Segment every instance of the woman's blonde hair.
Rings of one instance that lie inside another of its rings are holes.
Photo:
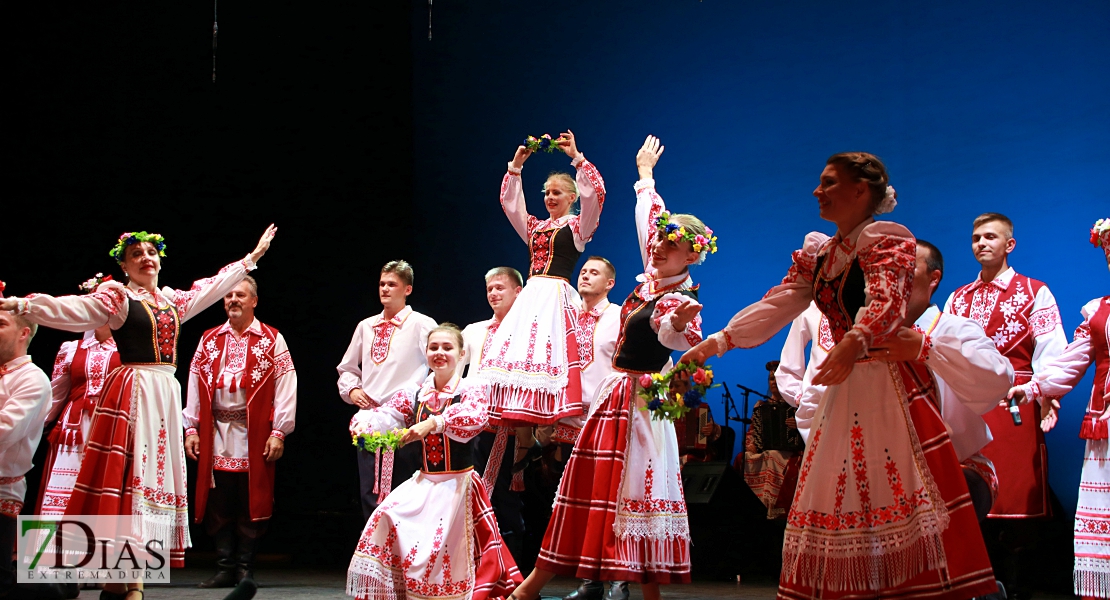
[[[568,214],[578,214],[577,205],[579,198],[576,181],[574,177],[567,173],[556,171],[552,171],[545,182],[544,189],[546,194],[547,185],[551,182],[556,181],[562,183],[567,190],[575,197],[569,209]]]
[[[461,353],[465,346],[462,333],[458,326],[449,322],[444,322],[429,331],[428,340],[426,340],[425,348],[427,348],[431,335],[438,332],[445,332],[451,334],[454,338]]]

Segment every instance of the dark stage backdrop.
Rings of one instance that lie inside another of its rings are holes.
[[[443,293],[430,300],[436,318],[470,322],[489,312],[469,299],[481,293],[483,271],[500,263],[526,269],[528,255],[496,204],[504,167],[523,136],[574,130],[580,148],[605,177],[609,194],[599,230],[586,252],[606,256],[617,265],[618,282],[610,300],[623,301],[640,269],[632,218],[635,153],[648,133],[659,136],[667,147],[655,173],[659,191],[673,209],[697,214],[719,233],[721,250],[693,272],[704,302],[705,330],[711,332],[781,279],[807,231],[836,229],[818,219],[816,201],[810,194],[829,154],[862,148],[884,157],[901,200],[891,217],[943,249],[948,267],[937,302],[978,273],[969,247],[972,218],[984,211],[1001,211],[1015,219],[1018,244],[1012,260],[1017,269],[1046,281],[1058,298],[1069,340],[1085,301],[1109,292],[1102,253],[1088,245],[1086,232],[1095,219],[1110,215],[1102,190],[1110,162],[1110,37],[1106,36],[1110,5],[1100,2],[998,4],[947,0],[926,3],[732,2],[656,1],[435,2],[434,40],[426,40],[426,3],[413,2],[415,205],[428,240],[417,249],[423,277]],[[1069,511],[1074,510],[1082,450],[1077,434],[1090,377],[1066,401],[1061,423],[1049,436],[1052,485]],[[720,379],[765,390],[764,362],[777,358],[785,332],[758,349],[731,353],[713,362]],[[564,155],[530,157],[523,174],[530,209],[542,215],[541,184],[551,169],[571,170]],[[719,420],[723,410],[715,395],[713,412]]]

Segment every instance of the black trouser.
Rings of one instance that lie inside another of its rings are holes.
[[[490,499],[502,537],[514,560],[520,560],[525,524],[522,512],[523,505],[522,494],[511,490],[512,480],[512,469],[515,453],[515,436],[510,433],[494,487],[490,491]],[[479,434],[475,462],[475,469],[480,475],[484,474],[497,434],[488,430]]]
[[[11,559],[16,549],[17,537],[17,520],[7,515],[0,515],[0,598],[17,600],[30,599],[45,600],[58,599],[76,596],[77,591],[76,584],[70,584],[71,590],[67,589],[67,585],[56,583],[31,583],[17,584],[16,564]]]
[[[239,540],[249,540],[255,542],[265,533],[269,520],[251,521],[249,502],[250,495],[249,486],[249,474],[245,472],[231,472],[214,470],[215,487],[210,490],[207,501],[204,521],[206,532],[212,536],[227,528],[233,528]]]
[[[977,518],[981,524],[985,520],[992,506],[993,502],[989,484],[978,473],[971,469],[962,468]]]
[[[359,450],[357,454],[360,486],[360,498],[364,516],[364,521],[368,521],[373,512],[378,506],[378,493],[374,491],[376,478],[376,454]],[[393,475],[391,484],[394,489],[413,475],[420,468],[422,461],[422,444],[414,443],[405,446],[395,451],[394,456]]]

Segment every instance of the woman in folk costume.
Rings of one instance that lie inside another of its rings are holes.
[[[63,515],[75,485],[92,419],[93,410],[102,392],[107,376],[121,364],[110,326],[106,324],[84,334],[82,339],[63,343],[56,357],[51,382],[53,400],[47,422],[58,421],[48,438],[50,445],[44,467],[40,490],[39,515]],[[102,283],[113,278],[99,274],[79,287],[87,293],[92,293]]]
[[[890,222],[875,222],[873,215],[892,211],[896,202],[884,164],[873,154],[851,151],[830,157],[814,192],[822,218],[837,225],[835,237],[810,232],[782,283],[732,318],[728,326],[682,357],[697,362],[738,347],[748,348],[763,344],[815,301],[828,320],[835,343],[810,384],[828,386],[814,417],[785,534],[778,596],[785,599],[919,597],[959,600],[994,593],[997,589],[981,537],[967,534],[979,530],[959,463],[940,415],[936,386],[922,359],[928,355],[929,338],[925,337],[918,361],[884,363],[882,344],[902,327],[916,262],[916,242],[906,227]]]
[[[1095,368],[1093,387],[1079,436],[1086,441],[1074,531],[1074,561],[1073,581],[1075,594],[1087,598],[1110,598],[1110,502],[1105,491],[1110,483],[1110,445],[1108,430],[1110,419],[1110,300],[1109,295],[1089,301],[1082,309],[1083,322],[1075,331],[1074,338],[1065,351],[1029,382],[1011,389],[1010,396],[1025,402],[1063,396],[1078,384],[1093,361]],[[1110,218],[1098,220],[1091,232],[1091,243],[1103,249],[1110,268]]]
[[[577,296],[570,281],[579,258],[597,228],[605,197],[604,183],[595,166],[578,150],[573,132],[567,131],[554,140],[545,137],[543,141],[549,151],[555,146],[570,156],[577,172],[574,178],[565,173],[551,173],[544,185],[544,204],[550,216],[542,220],[528,213],[521,178],[521,168],[534,150],[519,145],[503,179],[500,194],[501,205],[512,226],[529,247],[530,257],[529,277],[512,308],[494,333],[477,373],[491,384],[489,407],[491,424],[516,427],[517,461],[535,444],[531,426],[553,424],[560,419],[583,414],[578,354],[575,332],[577,321]],[[496,475],[505,447],[508,431],[502,427],[485,471]],[[581,214],[572,214],[576,200],[581,200]]]
[[[55,297],[40,295],[0,300],[0,310],[15,310],[34,323],[65,330],[83,331],[109,324],[123,365],[109,374],[94,412],[85,453],[66,515],[133,515],[132,534],[144,540],[161,539],[169,546],[171,567],[183,567],[183,550],[191,545],[188,531],[186,475],[182,441],[180,384],[175,377],[179,325],[220,299],[242,279],[268,249],[277,229],[270,225],[251,254],[223,268],[215,277],[199,280],[187,291],[157,287],[165,243],[161,235],[138,232],[122,234],[112,252],[129,283],[107,282],[89,295]],[[136,600],[142,597],[142,584],[107,584],[101,598]]]
[[[686,350],[702,340],[697,289],[690,277],[689,266],[700,263],[716,247],[712,232],[694,216],[668,213],[652,178],[653,168],[663,151],[658,139],[650,135],[635,157],[641,180],[637,184],[636,224],[644,271],[637,286],[621,306],[621,327],[613,360],[614,372],[604,380],[565,468],[535,569],[512,596],[519,600],[534,600],[547,582],[556,574],[600,581],[640,581],[645,599],[659,598],[659,584],[690,582],[689,527],[681,483],[679,457],[675,428],[670,421],[653,419],[639,393],[641,377],[668,370],[672,350]]]
[[[464,351],[463,337],[457,327],[446,322],[430,331],[425,354],[432,372],[416,392],[400,391],[368,417],[372,432],[383,433],[406,427],[401,443],[422,442],[423,466],[414,476],[390,492],[368,520],[348,568],[347,594],[357,598],[378,600],[451,598],[483,599],[504,597],[522,579],[519,570],[502,541],[486,487],[474,470],[474,439],[484,428],[488,420],[486,383],[476,379],[460,380],[455,368]]]

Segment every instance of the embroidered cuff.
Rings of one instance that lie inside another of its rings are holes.
[[[30,311],[30,305],[29,301],[25,298],[17,298],[16,301],[16,308],[14,314],[20,316],[27,315]]]
[[[511,161],[507,165],[507,173],[520,177],[522,169],[514,167]]]
[[[915,325],[913,329],[922,335],[922,342],[917,357],[914,359],[918,362],[926,362],[930,356],[933,345],[933,342],[930,335],[926,334],[923,330]]]
[[[642,190],[655,187],[655,183],[653,177],[648,179],[644,179],[637,181],[634,185],[634,190],[637,192],[643,191]]]
[[[186,436],[195,435],[199,435],[198,430],[194,427],[188,427],[190,428],[186,428],[185,433]]]
[[[717,357],[721,357],[728,351],[736,347],[731,341],[727,333],[722,330],[711,335],[710,337],[716,344],[716,353]]]
[[[869,356],[869,351],[872,341],[872,337],[870,334],[858,327],[854,327],[844,334],[844,340],[850,336],[852,336],[861,342],[861,350],[858,356],[856,357],[857,359]]]
[[[249,254],[242,260],[242,262],[245,268],[248,272],[255,270],[257,266],[253,259],[252,259]]]
[[[580,168],[583,163],[587,162],[583,154],[580,152],[571,160],[571,165],[576,168]]]
[[[1032,400],[1043,400],[1043,394],[1038,383],[1035,381],[1030,381],[1020,386],[1025,393],[1027,399]]]
[[[269,437],[273,437],[285,441],[285,433],[277,429],[273,429]]]

